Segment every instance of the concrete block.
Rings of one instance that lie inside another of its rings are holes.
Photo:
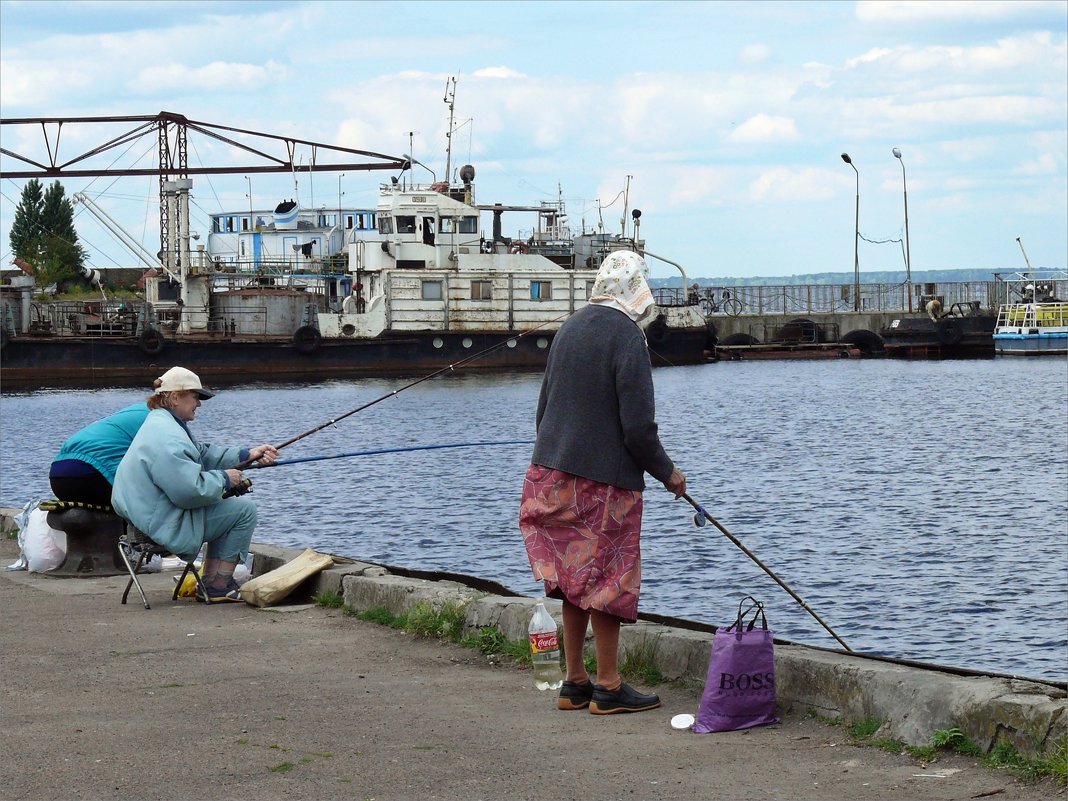
[[[361,612],[376,608],[384,608],[397,617],[420,603],[425,603],[438,609],[447,602],[462,603],[473,600],[479,593],[452,581],[439,582],[388,575],[380,576],[348,575],[342,579],[344,603]]]

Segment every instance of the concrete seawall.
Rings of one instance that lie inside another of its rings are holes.
[[[1033,756],[1042,753],[1049,744],[1068,735],[1068,696],[1062,686],[1021,679],[962,675],[796,645],[776,645],[777,700],[782,713],[813,712],[850,723],[874,719],[884,723],[875,736],[918,746],[930,745],[934,731],[955,727],[987,752],[1000,741],[1010,742],[1022,754]],[[472,632],[486,626],[498,628],[509,639],[525,639],[535,598],[488,594],[461,581],[403,577],[375,564],[340,559],[337,564],[302,584],[293,600],[305,600],[318,593],[330,592],[342,595],[346,604],[360,612],[383,607],[396,616],[423,602],[436,607],[449,602],[465,604],[465,629]],[[621,649],[654,643],[659,668],[666,679],[704,683],[712,641],[710,633],[641,621],[622,630]],[[294,558],[300,551],[256,544],[253,570],[257,576]],[[560,603],[550,600],[547,606],[560,624]]]
[[[1049,744],[1068,736],[1068,696],[1063,685],[1014,678],[957,675],[950,672],[791,644],[776,644],[777,704],[784,715],[810,712],[851,723],[875,719],[883,723],[876,736],[916,746],[929,746],[935,730],[956,728],[987,752],[1000,741],[1011,743],[1022,755],[1040,755]],[[509,639],[524,640],[535,599],[507,594],[507,589],[481,579],[456,576],[438,580],[400,575],[380,565],[335,556],[335,565],[304,582],[286,602],[306,602],[317,594],[331,592],[342,596],[345,603],[360,612],[383,607],[396,616],[423,602],[434,607],[450,602],[465,605],[465,631],[494,627]],[[667,681],[684,681],[701,687],[705,680],[713,634],[644,620],[621,630],[621,649],[652,644],[659,669]],[[253,543],[253,573],[259,575],[280,566],[297,556],[300,550]],[[14,531],[14,509],[0,509],[0,537]],[[557,622],[561,622],[560,602],[550,600],[547,605]],[[587,636],[587,647],[592,654],[592,637]]]

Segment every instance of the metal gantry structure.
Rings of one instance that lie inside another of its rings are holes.
[[[0,135],[0,141],[10,142],[16,129],[7,126],[40,127],[45,157],[16,152],[0,145],[0,154],[20,164],[11,170],[0,163],[0,179],[149,176],[157,175],[159,180],[161,265],[169,272],[182,273],[189,267],[189,193],[192,175],[270,173],[325,172],[355,170],[403,170],[409,165],[404,158],[374,152],[189,119],[181,114],[163,111],[151,116],[104,116],[82,117],[0,118]],[[246,153],[260,162],[240,165],[189,166],[188,153],[190,133],[197,133]],[[94,166],[93,159],[151,134],[158,136],[157,167]],[[129,129],[73,156],[60,157],[60,140],[65,126],[105,126],[114,124],[130,125]],[[298,166],[295,157],[299,148],[310,149],[310,161]],[[269,153],[272,146],[284,146],[284,155]]]

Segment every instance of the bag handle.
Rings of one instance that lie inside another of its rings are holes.
[[[736,620],[725,630],[741,632],[744,624],[746,631],[753,631],[758,619],[762,622],[762,630],[767,631],[768,627],[763,603],[750,596],[745,596],[740,600]],[[746,625],[745,618],[752,613],[752,617]],[[747,601],[751,602],[747,608],[743,609]]]

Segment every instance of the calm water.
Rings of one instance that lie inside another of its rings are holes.
[[[749,362],[659,369],[654,372],[663,441],[689,478],[690,493],[789,585],[855,650],[1065,681],[1068,650],[1068,364],[1063,359],[914,362],[889,361]],[[531,577],[515,519],[529,445],[379,455],[295,465],[250,473],[261,518],[255,539],[284,546],[313,547],[366,560],[485,576],[530,596],[540,592]],[[646,492],[642,610],[719,624],[730,621],[740,597],[749,593],[765,601],[777,635],[796,641],[836,647],[834,640],[746,556],[712,527],[695,528],[690,508],[655,484]],[[285,449],[288,458],[375,448],[532,437],[539,374],[467,375],[439,378],[403,392]],[[407,384],[406,379],[229,388],[203,406],[194,425],[201,439],[230,445],[283,441]],[[19,507],[33,496],[49,496],[47,466],[63,440],[79,427],[143,396],[137,391],[115,389],[11,394],[0,397],[0,504]]]

